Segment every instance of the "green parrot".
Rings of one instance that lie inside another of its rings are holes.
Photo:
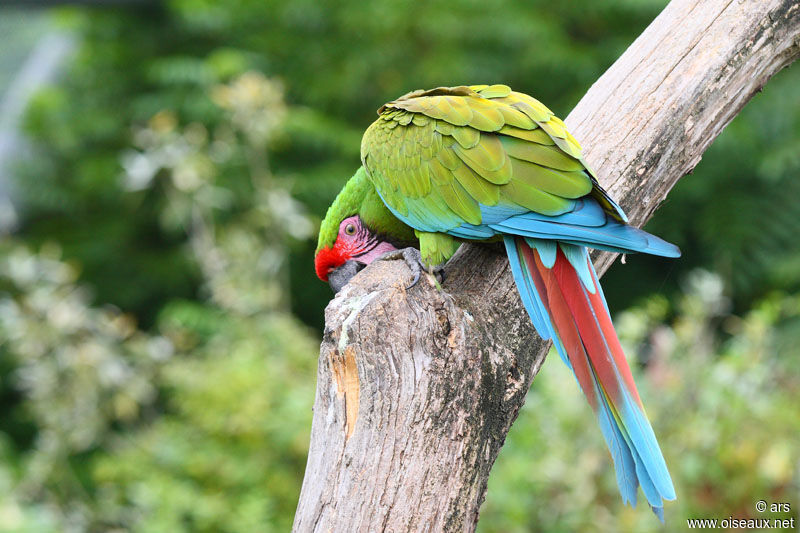
[[[413,271],[415,284],[422,268],[438,268],[453,255],[462,242],[503,242],[521,299],[539,335],[553,341],[560,356],[571,369],[595,413],[612,456],[623,502],[635,505],[639,485],[655,514],[663,521],[663,500],[675,499],[673,484],[617,337],[587,247],[624,253],[643,252],[668,257],[679,257],[679,248],[628,224],[624,212],[600,186],[583,158],[581,146],[547,107],[534,98],[503,85],[473,85],[414,91],[380,107],[377,120],[364,132],[361,148],[362,164],[331,205],[321,226],[315,260],[316,275],[338,292],[358,271],[377,259],[403,257]]]

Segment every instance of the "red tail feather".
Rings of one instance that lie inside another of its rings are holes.
[[[582,389],[593,406],[596,399],[589,393],[592,389],[590,362],[607,394],[616,400],[620,383],[617,373],[636,402],[641,406],[641,402],[621,346],[598,288],[592,293],[586,290],[576,271],[559,248],[553,268],[544,267],[538,252],[526,245],[522,247],[526,263],[540,295],[548,301],[542,302],[549,308],[552,320],[569,358]]]
[[[567,353],[574,372],[593,410],[597,409],[597,398],[588,392],[593,390],[591,371],[588,364],[589,360],[584,348],[578,328],[574,321],[570,310],[559,288],[551,270],[543,266],[537,252],[530,248],[526,243],[522,247],[523,256],[538,293],[549,312],[560,339]],[[559,250],[559,257],[564,257]]]
[[[624,500],[635,503],[637,487],[641,484],[649,503],[659,517],[663,516],[663,499],[675,499],[674,488],[655,436],[645,414],[629,368],[612,323],[594,271],[585,252],[579,249],[545,246],[534,249],[524,239],[517,237],[512,243],[507,237],[506,244],[515,277],[532,320],[544,337],[553,339],[562,358],[568,361],[585,395],[596,414],[615,464],[617,479]],[[584,283],[587,279],[593,285],[591,293]],[[586,263],[576,263],[575,258]]]

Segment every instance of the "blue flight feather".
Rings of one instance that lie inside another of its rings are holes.
[[[539,253],[540,258],[545,266],[548,268],[552,268],[555,263],[557,252],[557,241],[531,238],[525,238],[525,240],[531,248],[536,249]]]

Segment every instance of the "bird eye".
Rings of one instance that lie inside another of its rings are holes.
[[[354,235],[356,231],[356,229],[354,225],[352,224],[348,224],[345,228],[345,233],[348,235]]]

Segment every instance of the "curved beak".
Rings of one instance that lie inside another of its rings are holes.
[[[366,264],[353,260],[349,260],[339,267],[328,274],[328,282],[335,293],[337,293],[360,271],[365,268]]]

